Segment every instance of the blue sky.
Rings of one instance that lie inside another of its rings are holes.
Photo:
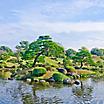
[[[15,45],[19,43],[19,41],[24,40],[32,41],[37,39],[38,36],[42,34],[51,34],[52,36],[55,41],[60,43],[66,48],[72,48],[77,49],[81,47],[81,46],[85,46],[89,48],[90,49],[94,47],[98,47],[100,48],[104,47],[104,0],[0,0],[0,45],[6,45],[14,49]]]

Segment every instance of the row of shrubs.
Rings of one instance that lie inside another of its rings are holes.
[[[32,71],[32,75],[38,77],[39,77],[46,73],[47,69],[43,67],[38,67],[34,68],[34,70]],[[76,72],[75,68],[71,66],[67,66],[66,69],[67,72]]]
[[[83,74],[80,76],[79,76],[76,74],[74,74],[70,75],[70,72],[75,73],[76,73],[76,69],[74,67],[70,66],[66,66],[65,70],[64,68],[59,68],[59,71],[57,68],[57,71],[52,71],[53,74],[52,77],[55,81],[56,82],[61,82],[65,79],[69,78],[76,79],[80,77],[87,77],[88,75]],[[44,78],[40,76],[44,76],[42,75],[46,74],[47,70],[50,70],[50,68],[45,67],[47,68],[43,67],[36,67],[33,69],[34,70],[22,77],[24,79],[37,77],[39,78],[41,78],[39,77]],[[19,77],[21,80],[20,76]]]
[[[47,72],[47,69],[43,67],[35,67],[30,76],[29,74],[28,77],[39,77],[43,75]],[[56,82],[62,82],[64,79],[71,78],[63,73],[57,71],[53,71],[53,76],[52,77],[55,81]],[[70,66],[71,67],[68,67],[67,70],[70,70],[68,68],[70,68],[73,72],[74,71],[76,70],[74,68]]]

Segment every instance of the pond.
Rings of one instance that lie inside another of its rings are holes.
[[[45,88],[41,86],[35,86],[27,84],[23,82],[14,80],[10,81],[6,80],[0,80],[0,104],[104,104],[104,80],[94,80],[89,78],[89,79],[83,81],[83,86],[75,86],[77,85],[70,86],[59,84],[51,84],[50,87],[46,88]]]

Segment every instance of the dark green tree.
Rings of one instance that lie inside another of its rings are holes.
[[[18,43],[20,44],[16,46],[17,51],[20,52],[20,53],[22,56],[27,49],[28,51],[29,46],[29,42],[27,41],[22,41]]]
[[[75,56],[76,53],[78,53],[74,50],[70,48],[71,49],[66,50],[66,56],[70,58],[73,58],[71,57]]]
[[[21,65],[22,65],[20,61],[21,58],[23,58],[25,52],[28,50],[29,46],[29,42],[27,41],[22,41],[18,43],[20,44],[16,46],[16,50],[17,49],[15,53],[15,55],[17,58],[18,63]]]
[[[9,55],[13,55],[13,53],[12,49],[8,48],[10,47],[4,46],[0,46],[0,51],[5,52],[9,53],[7,54]]]
[[[79,50],[73,58],[74,61],[80,63],[80,68],[82,68],[85,62],[87,64],[92,64],[93,61],[90,53],[86,48],[82,48],[80,49]]]
[[[25,52],[24,57],[26,59],[31,58],[35,58],[34,61],[33,65],[34,67],[38,59],[41,55],[46,56],[58,57],[62,57],[64,54],[64,48],[60,45],[55,42],[53,42],[51,38],[48,36],[40,36],[37,40],[33,42],[29,45],[29,49]]]
[[[92,48],[91,50],[91,54],[99,56],[103,56],[104,55],[104,51],[100,49],[96,48]]]

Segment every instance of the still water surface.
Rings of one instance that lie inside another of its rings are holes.
[[[47,88],[43,88],[40,86],[38,86],[38,90],[35,86],[33,88],[33,85],[29,85],[23,82],[12,80],[14,81],[0,80],[0,104],[104,104],[104,80],[100,80],[96,81],[92,79],[88,79],[84,81],[83,80],[83,85],[82,87],[74,85],[72,86],[68,86],[58,85],[54,84]]]

